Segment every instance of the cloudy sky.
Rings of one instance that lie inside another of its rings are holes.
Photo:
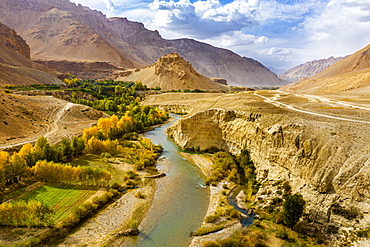
[[[70,0],[101,11],[109,17],[117,16],[126,17],[130,20],[144,23],[145,27],[151,30],[158,30],[162,37],[168,39],[191,38],[211,44],[215,46],[229,49],[241,55],[255,59],[267,66],[282,69],[287,69],[308,61],[335,56],[344,56],[352,53],[370,44],[370,0]]]

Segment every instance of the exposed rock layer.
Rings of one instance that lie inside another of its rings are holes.
[[[282,114],[272,114],[259,111],[237,111],[217,109],[210,109],[180,119],[168,129],[168,133],[181,148],[191,148],[198,147],[203,150],[213,147],[236,154],[245,147],[251,152],[251,156],[257,168],[259,181],[280,180],[288,180],[292,186],[293,192],[298,192],[302,194],[308,203],[308,209],[313,220],[324,222],[330,221],[339,226],[367,227],[370,222],[370,194],[368,189],[370,185],[368,178],[370,174],[370,146],[365,139],[360,137],[369,136],[368,132],[364,130],[364,124],[336,122],[310,116],[294,116],[286,112]],[[330,208],[335,202],[348,209],[352,207],[358,208],[365,216],[357,222],[341,217],[330,213]]]

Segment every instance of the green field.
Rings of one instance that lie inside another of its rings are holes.
[[[67,185],[43,185],[25,195],[21,199],[26,201],[33,200],[41,202],[49,206],[55,210],[55,223],[59,222],[71,213],[74,207],[81,205],[83,203],[99,189],[98,187],[87,186]]]

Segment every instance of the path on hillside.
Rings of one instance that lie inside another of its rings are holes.
[[[58,111],[57,111],[54,117],[52,116],[51,115],[51,119],[55,120],[53,122],[48,128],[45,133],[38,134],[40,135],[38,136],[43,136],[47,138],[51,136],[61,129],[59,127],[59,123],[68,110],[72,108],[75,104],[68,102]],[[0,150],[4,150],[13,148],[19,146],[29,143],[31,143],[31,144],[36,142],[38,138],[34,139],[33,137],[33,139],[25,141],[21,141],[13,144],[4,146],[0,146]],[[65,101],[61,100],[60,101],[61,103],[65,103]]]
[[[331,100],[327,98],[325,98],[321,96],[312,95],[302,94],[292,93],[292,94],[296,96],[305,98],[310,99],[314,99],[318,100],[322,102],[335,104],[348,107],[364,110],[370,111],[370,107],[365,107],[351,104],[339,101]],[[283,92],[279,90],[275,90],[278,92],[282,94],[287,94],[285,95],[291,94],[289,93]]]
[[[265,102],[281,108],[286,108],[294,111],[312,115],[339,120],[352,122],[370,124],[370,120],[361,120],[349,118],[341,117],[330,115],[314,112],[306,110],[300,109],[289,104],[284,103],[277,101],[280,97],[280,93],[282,93],[288,95],[290,94],[279,91],[277,91],[278,93],[274,95],[274,96],[270,98],[259,94],[258,93],[254,93],[254,95],[258,96],[264,99]],[[334,103],[342,105],[349,107],[357,108],[363,110],[370,110],[370,108],[362,107],[349,104],[340,102],[333,101],[322,97],[310,95],[297,95],[295,96],[303,97],[308,99],[312,98],[317,99],[324,102]]]
[[[44,137],[48,138],[49,137],[55,133],[59,130],[59,125],[58,125],[62,117],[65,115],[66,111],[67,111],[75,105],[76,104],[72,103],[68,102],[59,112],[58,111],[55,117],[54,121],[51,126],[50,125],[47,131],[44,135]]]

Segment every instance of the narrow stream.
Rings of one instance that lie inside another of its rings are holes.
[[[156,128],[155,130],[147,132],[144,136],[156,144],[161,144],[164,150],[162,156],[164,158],[159,161],[157,166],[159,171],[167,174],[167,176],[156,180],[157,189],[152,206],[147,216],[139,228],[140,234],[138,238],[133,241],[129,246],[150,247],[164,247],[169,246],[184,247],[189,245],[191,239],[189,236],[190,231],[194,231],[199,228],[205,216],[209,203],[210,192],[208,187],[205,189],[201,186],[204,182],[205,178],[200,169],[179,155],[177,146],[172,141],[168,139],[165,130],[179,117],[175,115],[170,115],[175,119],[169,123]]]

